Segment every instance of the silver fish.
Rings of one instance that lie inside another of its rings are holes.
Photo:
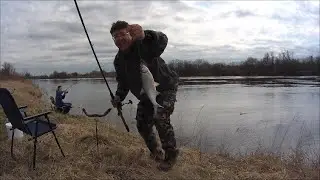
[[[160,85],[156,82],[155,82],[152,74],[148,68],[145,64],[141,63],[140,67],[141,69],[142,87],[141,93],[140,94],[146,93],[146,94],[153,105],[154,110],[154,114],[153,116],[155,119],[157,114],[157,110],[160,106],[160,108],[163,108],[163,106],[159,105],[156,100],[157,95],[161,94],[156,90],[156,86]]]

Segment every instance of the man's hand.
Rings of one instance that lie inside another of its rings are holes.
[[[114,108],[116,108],[121,102],[120,97],[116,95],[115,95],[113,100],[111,100],[111,102]]]
[[[144,39],[145,35],[143,29],[140,25],[136,24],[131,24],[133,25],[129,25],[128,30],[134,41],[136,40],[140,40]]]

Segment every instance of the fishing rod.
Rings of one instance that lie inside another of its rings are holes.
[[[76,0],[74,0],[75,5],[79,16],[83,27],[85,32],[90,45],[94,55],[97,63],[99,67],[101,73],[108,88],[110,95],[113,101],[114,98],[114,96],[105,77],[99,62],[94,50],[93,46],[91,42],[88,34],[84,23],[82,17]],[[126,123],[121,110],[121,104],[118,104],[117,107],[118,112],[118,116],[120,116],[122,121],[124,124],[127,131],[129,132],[129,128],[127,124]]]
[[[76,84],[73,84],[71,85],[66,89],[63,91],[68,91],[68,89],[72,89],[70,88]]]

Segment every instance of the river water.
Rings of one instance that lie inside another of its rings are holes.
[[[319,145],[320,140],[319,136],[320,126],[319,122],[320,116],[320,86],[318,76],[313,79],[276,79],[276,83],[269,83],[275,81],[270,79],[255,81],[234,81],[242,77],[226,77],[220,78],[208,77],[200,78],[186,78],[179,88],[175,110],[171,117],[179,146],[191,146],[199,148],[203,151],[209,151],[218,149],[234,153],[244,153],[254,151],[261,147],[270,152],[287,153],[292,149],[300,148],[309,154],[319,154],[320,150]],[[111,106],[109,92],[103,79],[69,79],[65,80],[34,80],[34,83],[40,87],[46,95],[45,99],[49,101],[48,96],[55,96],[55,89],[59,84],[65,89],[70,88],[69,92],[66,97],[65,102],[72,102],[74,107],[69,113],[74,114],[83,114],[80,108],[85,108],[88,113],[102,113]],[[132,100],[133,104],[123,106],[124,116],[131,131],[136,133],[135,118],[137,100],[130,92],[124,102]],[[114,108],[105,118],[101,118],[101,121],[108,121],[114,124],[119,130],[126,131]],[[112,78],[107,78],[111,89],[114,93],[116,89],[116,81]]]

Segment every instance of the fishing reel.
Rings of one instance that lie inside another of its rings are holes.
[[[119,107],[120,110],[122,110],[122,106],[123,106],[127,104],[132,104],[134,103],[130,100],[126,103],[119,103],[118,107]],[[118,116],[119,114],[121,112],[118,112]]]
[[[126,103],[121,103],[121,106],[124,106],[126,104],[132,104],[134,103],[130,100]]]

